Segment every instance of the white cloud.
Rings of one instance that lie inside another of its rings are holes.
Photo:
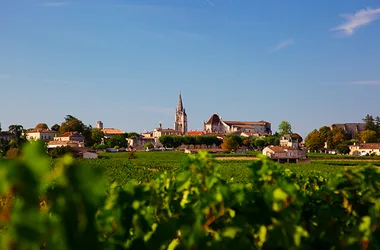
[[[294,40],[292,39],[287,39],[289,40],[285,40],[280,42],[268,52],[273,53],[283,49],[293,44],[294,44]]]
[[[52,7],[60,7],[68,4],[70,2],[47,2],[43,5],[47,6]]]
[[[349,84],[358,85],[380,85],[380,81],[356,81],[352,82],[347,83]]]
[[[216,6],[209,0],[206,0],[206,2],[207,2],[214,7]]]
[[[363,26],[367,25],[376,20],[380,18],[380,8],[375,9],[367,8],[368,9],[364,9],[360,10],[354,14],[345,14],[341,16],[345,19],[346,19],[346,22],[345,22],[339,26],[331,29],[330,31],[337,31],[344,32],[342,33],[349,36],[353,35],[356,30]]]

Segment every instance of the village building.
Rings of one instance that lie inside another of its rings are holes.
[[[63,147],[68,146],[73,148],[80,147],[84,147],[84,142],[72,141],[73,140],[68,141],[52,140],[54,141],[49,141],[47,144],[47,148],[51,149],[52,148]]]
[[[12,137],[13,134],[9,132],[4,131],[0,131],[0,140],[11,141]]]
[[[92,159],[97,159],[98,157],[98,153],[94,150],[90,148],[82,147],[72,147],[72,153],[75,158]]]
[[[299,148],[299,144],[298,139],[293,136],[289,134],[286,134],[280,138],[280,146],[285,147]]]
[[[204,123],[204,131],[207,133],[226,133],[228,134],[236,132],[257,133],[262,135],[266,134],[269,135],[272,133],[271,128],[271,123],[264,121],[253,122],[235,121],[228,121],[224,120],[217,114],[213,114],[208,121]]]
[[[128,146],[134,149],[143,149],[144,145],[149,142],[151,142],[154,146],[155,142],[155,138],[153,136],[153,132],[147,132],[143,133],[139,136],[134,137],[130,138],[127,138]]]
[[[97,129],[101,130],[104,134],[104,137],[105,139],[110,138],[117,135],[125,135],[125,132],[121,131],[123,130],[112,128],[104,128],[103,123],[102,121],[97,121],[96,124]]]
[[[26,131],[24,134],[27,140],[31,141],[36,140],[41,140],[48,141],[53,140],[56,135],[57,137],[58,132],[53,130],[45,129],[33,129]]]
[[[329,129],[340,128],[352,138],[354,138],[358,137],[359,133],[365,130],[365,123],[345,123],[341,124],[332,124]]]
[[[198,130],[191,130],[193,131],[188,131],[186,135],[193,136],[200,136],[206,134],[204,131]]]
[[[187,115],[185,109],[183,105],[181,93],[179,95],[178,103],[175,114],[174,130],[179,132],[182,134],[186,134],[188,130],[187,117]]]
[[[273,160],[277,161],[281,163],[295,163],[302,159],[306,159],[306,151],[292,147],[282,146],[269,146],[265,148],[264,148],[262,152],[263,154]]]
[[[65,133],[54,137],[54,141],[58,141],[67,142],[71,141],[78,142],[84,142],[84,136],[81,134],[77,132],[67,132]]]
[[[350,152],[349,154],[351,155],[364,156],[369,155],[367,156],[374,154],[380,156],[380,143],[354,143],[354,144],[349,146]]]

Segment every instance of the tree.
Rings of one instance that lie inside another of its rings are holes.
[[[336,151],[340,154],[348,154],[350,151],[349,147],[347,146],[349,145],[344,144],[340,144],[336,147]]]
[[[40,123],[36,125],[35,128],[36,129],[48,129],[48,125],[45,123]]]
[[[129,132],[131,133],[127,133],[127,138],[133,138],[141,136],[137,133],[135,132],[134,132]]]
[[[264,139],[266,143],[264,144],[267,145],[272,145],[276,146],[280,145],[280,138],[275,136],[267,136],[269,137],[265,137],[265,139]]]
[[[327,147],[330,149],[336,149],[337,146],[345,141],[346,135],[345,131],[341,128],[334,128],[329,132],[327,140]]]
[[[4,139],[0,139],[0,157],[6,156],[5,155],[10,148],[10,144],[9,141],[8,141]]]
[[[97,128],[91,130],[91,136],[92,142],[97,144],[101,144],[104,137],[104,135],[103,131]]]
[[[286,134],[292,134],[292,129],[290,123],[286,121],[282,121],[279,125],[278,127],[280,136],[282,136]]]
[[[377,133],[375,131],[369,130],[365,130],[360,133],[360,138],[362,142],[370,143],[374,143],[377,142],[378,138],[377,140]]]
[[[319,129],[320,136],[322,140],[327,141],[329,134],[331,131],[330,127],[326,126],[324,126]]]
[[[58,131],[60,130],[60,126],[58,124],[54,124],[51,128],[51,130]]]
[[[230,134],[225,137],[229,138],[233,138],[233,140],[235,140],[238,144],[238,146],[242,146],[243,142],[243,138],[241,136],[234,134]]]
[[[12,139],[11,144],[10,142],[12,148],[21,148],[22,145],[26,140],[22,134],[23,132],[23,126],[21,125],[10,125],[8,129],[11,134],[12,132]]]
[[[315,130],[308,134],[308,135],[305,140],[305,144],[306,148],[312,151],[314,151],[322,149],[324,145],[324,140],[321,138],[320,133],[318,130]]]
[[[372,115],[367,114],[365,117],[365,118],[362,119],[365,124],[365,130],[368,130],[377,131],[377,126],[376,128],[375,122],[372,116]]]
[[[261,138],[257,138],[255,141],[255,146],[260,150],[264,150],[262,149],[266,146],[266,142],[265,139]]]
[[[128,146],[128,143],[126,139],[125,135],[116,135],[109,138],[108,137],[105,141],[105,144],[110,148],[115,148],[113,147],[117,146],[125,148]]]
[[[147,143],[146,142],[144,146],[145,150],[147,147],[149,149],[154,148],[154,146],[152,142],[148,142]]]
[[[223,150],[231,152],[236,151],[239,145],[239,142],[236,137],[231,137],[226,136],[223,140],[222,147]]]

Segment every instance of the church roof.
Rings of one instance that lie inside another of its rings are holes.
[[[220,115],[215,114],[214,113],[208,121],[207,124],[216,124],[220,123],[220,119],[221,120],[219,116]]]
[[[263,125],[267,123],[269,123],[264,121],[254,122],[238,121],[224,121],[226,124],[231,125],[239,126],[256,125]]]

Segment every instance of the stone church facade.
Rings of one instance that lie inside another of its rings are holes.
[[[272,134],[271,127],[271,123],[264,121],[253,122],[235,121],[227,121],[222,119],[218,114],[213,114],[208,121],[204,123],[204,131],[207,133],[224,133],[226,134],[238,132],[252,133],[256,133],[260,135],[268,135]]]

